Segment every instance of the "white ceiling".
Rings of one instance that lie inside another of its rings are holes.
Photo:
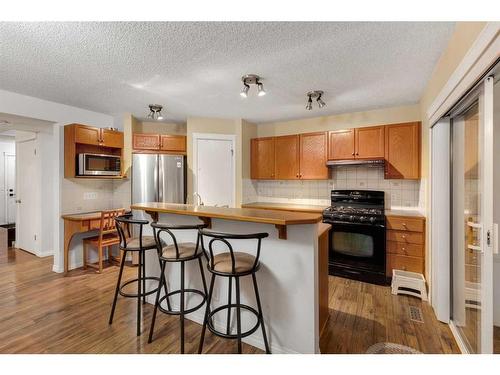
[[[240,23],[236,22],[86,23],[2,23],[0,27],[0,88],[57,102],[109,114],[131,112],[139,118],[144,117],[149,103],[163,104],[166,108],[166,121],[184,121],[189,116],[242,118],[255,122],[263,122],[335,114],[418,102],[435,65],[446,45],[454,28],[454,23],[411,22],[407,23],[363,22],[357,23],[317,22],[270,22]],[[247,100],[240,97],[241,75],[253,72],[262,76],[267,96],[257,97],[253,86]],[[305,111],[306,92],[315,89],[324,89],[327,108]]]

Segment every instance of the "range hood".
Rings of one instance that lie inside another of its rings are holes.
[[[346,160],[330,160],[326,162],[326,165],[330,167],[339,166],[361,165],[377,167],[375,166],[383,166],[385,161],[383,160],[385,159],[348,159]]]

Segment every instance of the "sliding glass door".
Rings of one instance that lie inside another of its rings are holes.
[[[492,353],[493,331],[492,310],[493,306],[492,289],[492,255],[494,248],[493,195],[493,78],[489,76],[479,88],[461,103],[451,116],[452,165],[451,192],[451,245],[452,249],[451,262],[452,304],[451,309],[452,321],[465,349],[472,353]]]

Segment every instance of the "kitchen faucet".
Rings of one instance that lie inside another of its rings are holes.
[[[204,202],[203,202],[201,197],[199,193],[195,192],[194,194],[193,192],[193,204],[203,206],[204,204]],[[195,203],[194,198],[197,198]]]

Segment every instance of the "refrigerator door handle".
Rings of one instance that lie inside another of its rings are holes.
[[[158,154],[158,177],[157,188],[158,202],[163,202],[163,198],[164,194],[163,195],[164,180],[165,176],[164,175],[164,166],[163,159],[160,154],[159,156]]]

